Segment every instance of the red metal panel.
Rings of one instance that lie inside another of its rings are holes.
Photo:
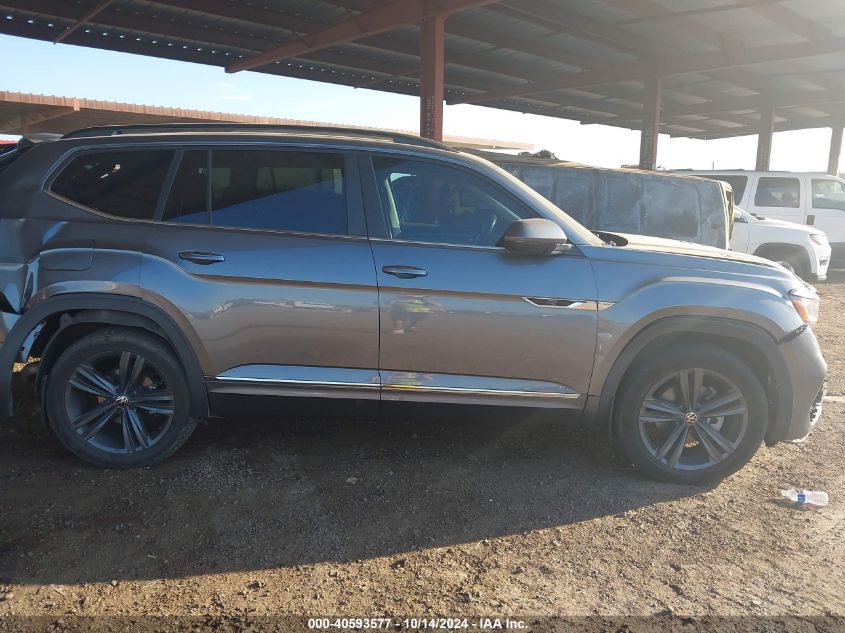
[[[443,133],[444,67],[444,33],[445,15],[436,15],[423,20],[421,26],[421,75],[420,98],[420,135],[427,138],[442,141]]]

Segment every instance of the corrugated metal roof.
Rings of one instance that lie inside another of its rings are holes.
[[[446,96],[448,103],[475,102],[486,106],[638,129],[641,125],[642,74],[650,71],[665,74],[662,132],[683,136],[710,137],[756,133],[759,119],[753,107],[725,108],[725,101],[744,97],[789,104],[778,109],[777,128],[824,127],[841,117],[845,79],[845,3],[841,0],[506,0],[451,15],[446,23]],[[233,63],[297,40],[386,4],[386,0],[262,0],[258,2],[215,0],[0,0],[0,32],[49,41],[66,34],[66,43],[226,67]],[[419,27],[411,24],[256,68],[261,72],[414,95],[419,91]],[[84,16],[99,9],[86,23],[67,34]]]

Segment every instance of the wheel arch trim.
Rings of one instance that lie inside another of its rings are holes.
[[[17,320],[0,349],[0,416],[8,417],[14,414],[14,405],[11,388],[12,367],[22,351],[28,353],[25,344],[32,343],[31,334],[49,319],[59,314],[76,313],[63,323],[46,344],[45,350],[65,328],[84,323],[95,323],[120,326],[142,328],[164,338],[173,348],[186,373],[191,401],[190,413],[193,417],[204,418],[209,416],[209,401],[204,377],[196,351],[185,334],[165,311],[144,299],[129,296],[103,295],[92,293],[68,293],[50,297],[35,305]]]
[[[775,383],[774,395],[775,417],[770,418],[766,437],[769,444],[772,438],[781,436],[780,431],[788,426],[791,418],[793,397],[792,385],[784,359],[775,351],[778,343],[768,332],[755,325],[716,317],[676,316],[661,319],[647,326],[633,337],[615,360],[603,384],[599,395],[590,395],[583,416],[588,424],[603,424],[608,433],[612,432],[612,408],[615,397],[627,372],[641,353],[653,343],[662,337],[691,332],[704,337],[735,341],[753,345],[765,359],[772,373]]]
[[[803,245],[794,243],[773,241],[775,242],[762,242],[755,250],[753,255],[766,258],[774,261],[769,254],[770,251],[781,251],[788,254],[795,254],[799,255],[808,268],[807,272],[812,273],[816,272],[818,268],[818,258],[814,253],[811,255],[807,247]]]

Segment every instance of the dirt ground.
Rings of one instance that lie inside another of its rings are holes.
[[[127,472],[99,471],[58,450],[38,422],[26,415],[0,428],[0,628],[26,628],[27,621],[58,631],[87,616],[177,616],[207,623],[233,622],[239,630],[267,615],[350,616],[496,616],[528,619],[554,615],[661,616],[690,625],[713,616],[819,616],[823,625],[808,630],[841,630],[845,606],[845,272],[819,287],[824,302],[817,332],[830,367],[829,398],[818,428],[805,444],[762,448],[749,466],[712,490],[653,483],[613,458],[602,437],[531,416],[508,422],[482,420],[353,421],[338,419],[233,419],[200,427],[185,449],[159,467]],[[779,501],[779,489],[792,486],[829,491],[832,503],[823,509],[800,510]]]

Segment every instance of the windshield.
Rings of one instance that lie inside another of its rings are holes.
[[[534,209],[541,209],[544,216],[557,222],[565,231],[569,240],[576,244],[583,244],[597,246],[601,246],[604,242],[573,218],[540,194],[503,168],[483,158],[462,152],[463,157],[481,164],[485,167],[494,170],[498,176],[507,181],[513,189],[518,190],[523,200],[529,202]]]

